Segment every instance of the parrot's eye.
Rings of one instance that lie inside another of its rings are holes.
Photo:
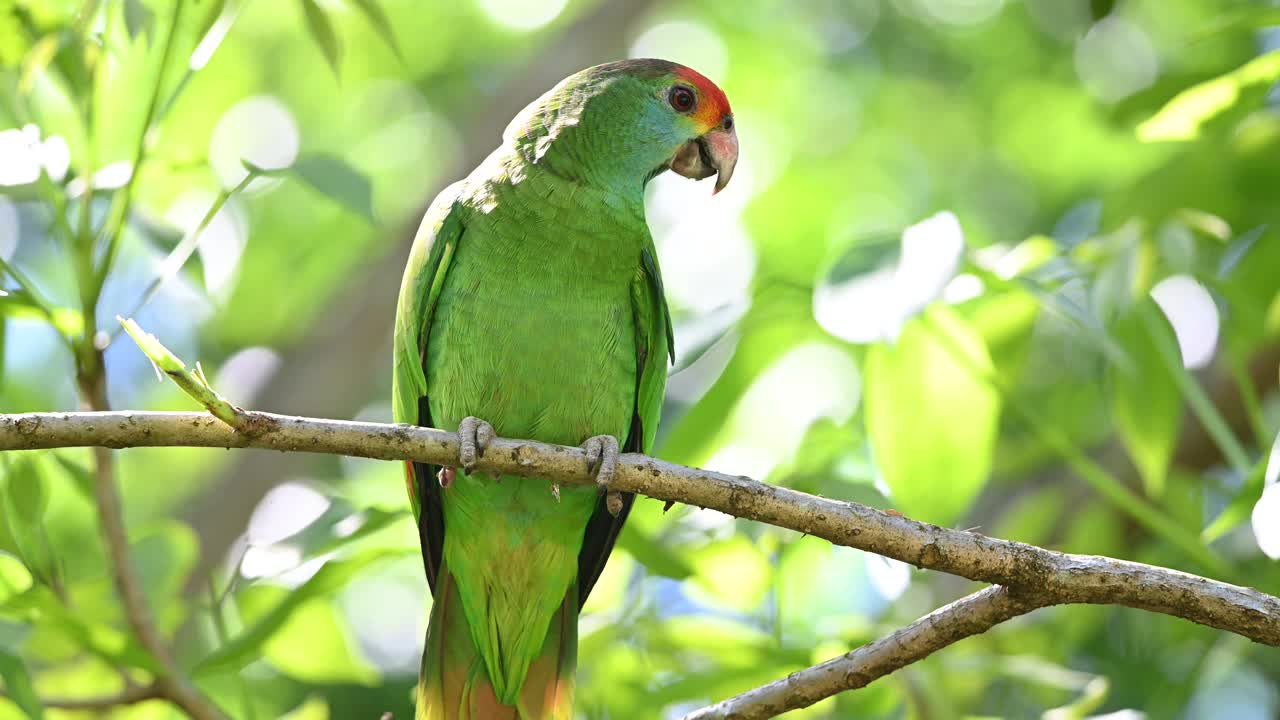
[[[725,131],[729,131],[733,129],[734,125],[734,121],[732,115],[725,117],[722,123],[722,126]]]
[[[669,104],[677,111],[682,113],[686,113],[692,110],[696,103],[696,96],[693,90],[682,85],[676,85],[670,91],[668,97]]]

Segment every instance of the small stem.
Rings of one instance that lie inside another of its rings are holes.
[[[1243,358],[1228,349],[1226,353],[1227,361],[1231,375],[1238,389],[1255,441],[1259,447],[1266,448],[1272,441],[1271,434],[1268,430],[1258,393]]]
[[[147,286],[133,307],[124,317],[134,318],[152,298],[165,282],[179,272],[198,247],[202,234],[228,200],[243,190],[257,177],[257,173],[250,171],[232,190],[223,190],[218,196],[195,229],[178,243],[163,262],[157,275]],[[124,328],[123,324],[110,332],[110,339],[114,340]]]
[[[919,660],[962,639],[985,632],[998,624],[1041,607],[1045,603],[1020,598],[1003,586],[993,586],[972,594],[939,609],[884,638],[879,639],[833,659],[684,716],[684,720],[765,720],[788,711],[806,707],[840,692],[863,687],[880,678]]]
[[[1166,366],[1172,374],[1188,405],[1222,453],[1223,457],[1241,477],[1247,475],[1252,466],[1248,454],[1231,429],[1229,425],[1201,385],[1185,366],[1175,340],[1160,329],[1157,323],[1161,322],[1161,317],[1153,312],[1143,312],[1142,317],[1148,337],[1154,344]]]
[[[101,532],[115,589],[124,606],[127,620],[143,647],[156,658],[163,672],[154,683],[161,695],[180,707],[196,720],[225,720],[225,716],[184,677],[159,630],[146,600],[141,579],[132,561],[123,514],[123,509],[111,450],[96,446],[93,450],[95,480],[94,491]],[[97,374],[81,373],[78,378],[82,402],[92,409],[102,411],[109,410],[101,352],[93,349],[96,360],[89,365]]]
[[[121,325],[152,363],[161,371],[168,376],[187,394],[205,407],[210,413],[230,426],[242,432],[251,433],[256,430],[255,421],[250,414],[235,406],[215,391],[208,382],[198,364],[196,372],[191,372],[179,358],[161,344],[155,336],[145,332],[132,320],[119,319]]]
[[[178,0],[175,4],[150,97],[134,152],[130,174],[123,186],[116,194],[109,210],[106,223],[101,234],[107,245],[106,255],[95,273],[93,288],[95,296],[100,291],[113,264],[118,251],[120,236],[131,205],[133,191],[145,157],[147,138],[157,111],[165,75],[168,68],[185,2]]]
[[[43,314],[50,324],[54,324],[53,306],[37,289],[27,276],[15,266],[0,258],[0,273],[8,274],[13,279],[20,290],[26,294],[37,309]]]
[[[217,591],[212,574],[207,579],[207,589],[211,604],[210,608],[211,618],[220,646],[224,646],[230,641],[230,637],[223,613],[222,605],[227,593],[231,591],[231,581],[228,586],[221,594]],[[236,674],[237,685],[240,692],[242,715],[245,720],[256,720],[257,716],[252,700],[252,696],[242,675]]]

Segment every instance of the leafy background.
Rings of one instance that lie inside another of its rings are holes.
[[[239,404],[281,412],[388,420],[391,308],[413,227],[430,197],[485,156],[517,109],[572,70],[611,58],[658,55],[693,65],[723,85],[734,104],[744,156],[733,186],[712,201],[708,187],[668,176],[652,183],[649,209],[675,317],[678,350],[657,451],[661,457],[897,510],[919,519],[1067,550],[1155,562],[1280,593],[1280,458],[1266,468],[1280,422],[1280,238],[1274,228],[1280,208],[1280,3],[1239,0],[858,0],[801,2],[301,0],[0,0],[0,411],[76,408],[73,352],[86,328],[100,327],[113,406],[164,410],[191,407],[116,330],[115,315],[134,315]],[[396,463],[247,451],[132,449],[117,454],[132,542],[152,606],[198,683],[237,718],[407,717],[429,601]],[[973,589],[970,583],[726,516],[642,500],[581,620],[580,715],[590,718],[672,717],[859,645]],[[794,717],[1276,718],[1280,713],[1280,654],[1236,637],[1170,618],[1117,608],[1070,607],[1041,610]],[[86,451],[0,455],[0,717],[40,716],[38,699],[106,696],[149,665],[123,624],[98,539]],[[100,230],[113,255],[92,322],[85,323],[70,239],[80,229]],[[177,713],[155,700],[101,716],[160,719]],[[199,240],[183,265],[165,259]],[[47,708],[44,718],[93,716]]]

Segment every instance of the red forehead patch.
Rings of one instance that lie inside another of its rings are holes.
[[[713,82],[695,70],[678,64],[674,74],[688,82],[696,88],[703,101],[703,106],[696,114],[699,120],[704,120],[708,126],[718,124],[725,116],[730,115],[732,111],[728,99],[722,90]]]

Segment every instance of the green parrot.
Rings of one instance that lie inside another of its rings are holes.
[[[667,357],[674,357],[671,324],[643,201],[646,182],[667,169],[698,180],[717,174],[716,193],[730,181],[739,148],[729,102],[719,87],[692,69],[663,60],[637,59],[598,65],[571,75],[524,109],[507,127],[501,146],[467,177],[442,191],[427,211],[416,236],[402,282],[395,326],[393,400],[395,421],[457,430],[463,442],[458,465],[467,471],[495,434],[584,447],[600,487],[573,486],[407,463],[407,487],[419,529],[426,574],[434,597],[417,693],[418,720],[567,720],[572,717],[578,612],[601,572],[634,498],[608,490],[619,452],[649,452],[654,440],[666,381]]]

